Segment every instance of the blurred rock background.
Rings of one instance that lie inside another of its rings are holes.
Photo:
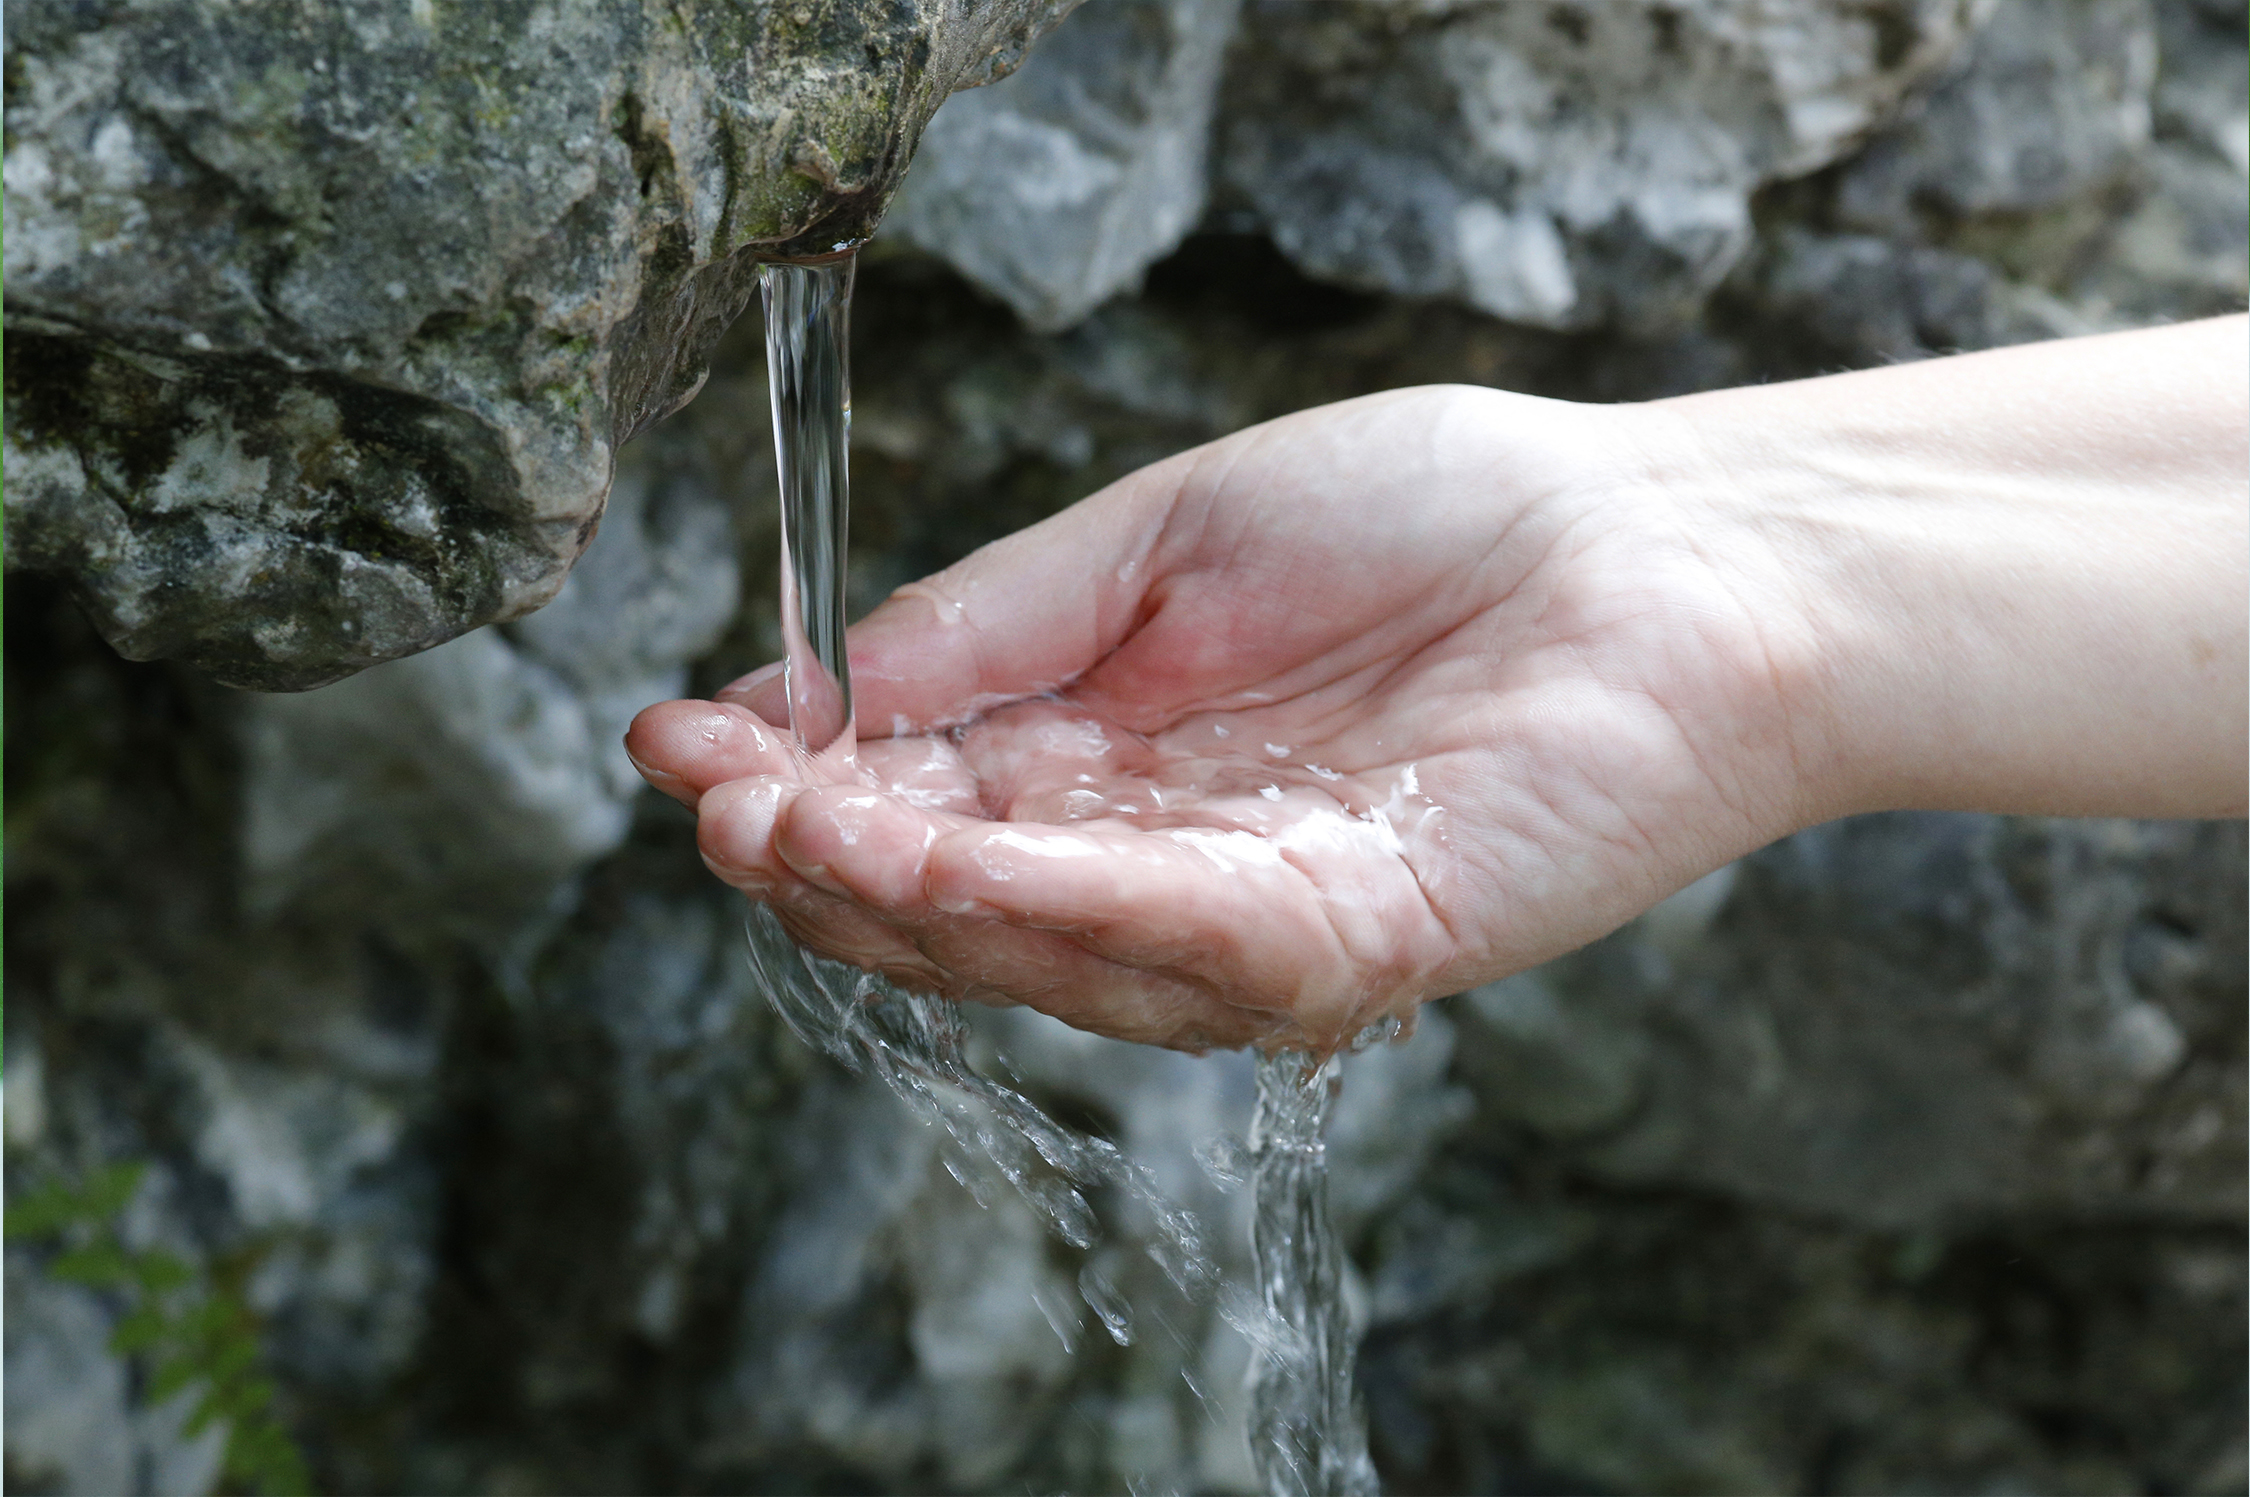
[[[720,683],[776,654],[772,475],[755,316],[694,403],[626,448],[601,537],[546,610],[296,697],[247,694],[112,655],[54,584],[20,573],[7,587],[6,1137],[10,1187],[128,1157],[153,1163],[125,1229],[234,1276],[259,1315],[284,1414],[326,1490],[408,1492],[1244,1491],[1239,1342],[1205,1306],[1121,1349],[1068,1323],[1078,1255],[955,1186],[923,1129],[778,1031],[744,970],[735,900],[702,873],[685,813],[637,789],[617,737],[640,704]],[[1457,379],[1577,399],[1620,401],[2241,308],[2245,297],[2245,33],[2240,5],[2188,0],[1685,0],[1679,4],[1090,0],[1009,79],[946,104],[861,275],[855,330],[854,583],[857,606],[1152,459],[1285,410],[1399,384]],[[1393,1492],[2240,1492],[2244,1490],[2245,850],[2243,826],[1890,815],[1820,827],[1745,859],[1572,958],[1436,1006],[1414,1042],[1352,1061],[1334,1151],[1376,1457]],[[6,1486],[13,1492],[209,1491],[217,1460],[104,1344],[119,1305],[51,1278],[38,1249],[8,1249]],[[1132,1050],[1012,1014],[978,1020],[1037,1097],[1138,1152],[1178,1196],[1241,1225],[1191,1151],[1248,1116],[1245,1065]]]

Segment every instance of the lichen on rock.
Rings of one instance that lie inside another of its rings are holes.
[[[301,690],[535,609],[551,597],[599,524],[617,446],[696,392],[713,342],[749,301],[759,260],[831,253],[871,234],[931,113],[953,88],[1004,72],[1073,0],[821,0],[687,8],[619,0],[566,5],[208,6],[176,1],[102,13],[51,2],[11,7],[5,101],[8,536],[10,564],[63,572],[113,644],[132,658],[183,657],[232,685]]]

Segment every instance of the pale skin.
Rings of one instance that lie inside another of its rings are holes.
[[[627,745],[650,782],[697,810],[703,857],[721,878],[772,904],[800,940],[911,985],[977,1001],[1027,1004],[1094,1031],[1181,1048],[1339,1044],[1366,1025],[1575,949],[1725,862],[1800,828],[1853,812],[1919,807],[2068,815],[2237,816],[2244,814],[2250,507],[2246,502],[2246,320],[2236,317],[1632,406],[1581,406],[1462,386],[1398,391],[1298,413],[1160,462],[890,598],[849,637],[862,741],[854,768],[805,762],[790,749],[778,667],[752,674],[710,702],[665,702],[639,716]]]

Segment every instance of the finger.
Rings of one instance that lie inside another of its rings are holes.
[[[958,749],[944,737],[879,739],[861,746],[859,754],[861,768],[874,784],[921,808],[977,815],[982,809],[983,792],[979,780]]]
[[[1111,963],[1191,981],[1231,1007],[1294,1014],[1310,1033],[1340,1031],[1372,1004],[1386,1003],[1441,962],[1443,952],[1412,923],[1435,921],[1418,895],[1401,910],[1403,930],[1386,929],[1391,908],[1402,904],[1400,888],[1354,890],[1380,895],[1376,907],[1347,922],[1361,949],[1349,945],[1319,886],[1284,855],[1282,842],[1245,831],[1172,828],[1147,832],[1099,822],[1067,828],[988,822],[918,810],[891,796],[865,790],[813,789],[792,801],[775,825],[775,851],[788,866],[817,887],[858,899],[887,920],[913,928],[943,914],[975,916],[1061,935]],[[1315,829],[1336,845],[1308,847],[1350,878],[1357,860],[1396,862],[1367,823],[1338,815],[1336,829]],[[1410,872],[1379,867],[1355,875],[1367,885],[1413,880]],[[1369,847],[1353,847],[1353,827],[1368,835]]]
[[[1339,813],[1286,826],[1271,838],[1246,830],[1175,827],[1144,831],[1095,822],[1082,829],[965,829],[935,838],[924,860],[924,894],[933,906],[950,911],[988,913],[1007,923],[1068,933],[1094,953],[1128,965],[1192,976],[1232,1006],[1286,1014],[1323,1043],[1345,1038],[1373,1015],[1413,1000],[1450,955],[1450,938],[1408,867],[1376,826]]]
[[[1141,471],[1038,525],[987,546],[950,568],[901,589],[849,632],[848,643],[862,737],[875,738],[965,720],[991,703],[1054,688],[1081,676],[1129,634],[1141,615],[1151,576],[1150,559],[1192,453]]]
[[[806,787],[786,776],[752,776],[719,784],[702,796],[698,809],[697,845],[707,867],[722,881],[755,897],[780,896],[810,886],[778,856],[774,844],[775,825],[790,803]]]
[[[649,783],[694,809],[703,794],[718,784],[747,777],[788,773],[793,766],[785,736],[745,708],[735,704],[680,700],[652,705],[637,715],[624,740],[628,755]]]
[[[908,934],[890,926],[853,901],[812,889],[802,887],[769,900],[791,938],[828,956],[880,974],[897,984],[925,991],[949,991],[958,984],[918,948]]]
[[[1197,1053],[1257,1042],[1275,1028],[1275,1015],[1231,1007],[1207,991],[1174,975],[1129,967],[1101,958],[1067,937],[980,918],[938,914],[925,921],[913,934],[919,951],[954,978],[959,996],[980,1000],[993,993],[1092,1033]]]
[[[992,917],[988,912],[946,910],[926,897],[924,870],[928,849],[944,835],[973,836],[982,828],[1002,834],[1016,829],[949,814],[925,812],[887,794],[845,787],[811,787],[790,798],[771,834],[779,858],[814,887],[861,902],[884,922],[906,931],[925,955],[955,980],[948,992],[973,999],[984,989],[1096,1032],[1191,1050],[1245,1044],[1271,1031],[1276,1015],[1237,1009],[1187,976],[1109,961],[1067,933],[1039,930]]]

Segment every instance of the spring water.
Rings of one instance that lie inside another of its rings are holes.
[[[1181,1294],[1204,1300],[1220,1291],[1205,1228],[1161,1194],[1152,1175],[1109,1142],[1061,1125],[1020,1093],[976,1071],[966,1059],[967,1027],[951,1000],[904,991],[878,976],[798,948],[766,905],[754,903],[748,926],[751,961],[779,1016],[803,1041],[859,1074],[872,1074],[941,1131],[947,1168],[981,1203],[1012,1192],[1066,1243],[1090,1250],[1101,1234],[1089,1193],[1109,1189],[1138,1202],[1155,1226],[1146,1250]],[[1341,1297],[1341,1254],[1328,1218],[1323,1133],[1339,1084],[1335,1059],[1316,1065],[1300,1052],[1280,1052],[1257,1060],[1257,1108],[1240,1170],[1253,1191],[1257,1296],[1224,1307],[1255,1348],[1250,1441],[1259,1482],[1276,1497],[1360,1497],[1378,1490],[1352,1388],[1352,1343]],[[782,618],[792,733],[801,754],[841,765],[856,749],[844,636],[849,433],[848,317],[855,262],[848,253],[824,263],[768,266],[763,279],[769,377],[782,513]],[[1131,1307],[1088,1261],[1079,1292],[1111,1339],[1128,1346],[1138,1333]]]

